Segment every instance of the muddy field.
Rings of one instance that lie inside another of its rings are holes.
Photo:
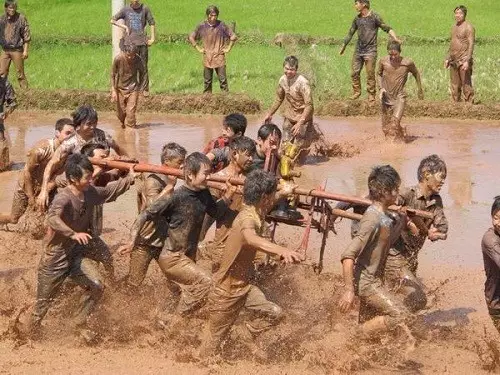
[[[79,294],[69,282],[47,316],[42,340],[27,343],[14,340],[9,328],[19,311],[33,302],[37,263],[41,252],[41,242],[16,232],[0,232],[0,373],[12,374],[97,373],[174,373],[178,374],[247,373],[269,374],[368,373],[443,373],[460,374],[485,373],[495,359],[498,336],[489,319],[483,297],[484,278],[480,246],[481,237],[490,224],[489,211],[493,196],[498,195],[498,172],[500,123],[491,121],[476,122],[459,120],[406,120],[412,142],[402,145],[384,144],[378,120],[357,118],[322,118],[317,121],[329,139],[350,149],[359,149],[360,153],[350,158],[312,159],[302,169],[301,186],[314,188],[328,178],[329,191],[362,195],[365,191],[366,179],[372,165],[389,162],[398,170],[406,184],[416,183],[416,169],[421,158],[431,153],[439,153],[448,163],[448,180],[441,192],[451,226],[447,242],[426,243],[420,257],[419,275],[435,297],[434,304],[422,314],[429,328],[427,334],[419,339],[415,350],[407,353],[404,340],[396,334],[371,342],[362,342],[355,338],[356,312],[343,317],[337,312],[336,301],[339,289],[340,254],[349,239],[349,222],[345,220],[337,225],[337,235],[330,234],[326,251],[325,269],[320,276],[315,275],[310,265],[282,266],[263,272],[259,283],[270,298],[280,304],[287,313],[286,322],[258,339],[270,357],[269,362],[260,364],[250,357],[237,338],[231,342],[224,359],[201,364],[193,361],[193,354],[198,346],[206,313],[203,309],[192,319],[167,332],[156,329],[153,322],[157,309],[175,304],[176,297],[168,288],[156,264],[152,264],[145,284],[138,295],[126,295],[120,287],[109,286],[102,304],[91,322],[101,334],[99,343],[88,348],[74,336],[71,329],[71,314]],[[137,130],[121,130],[111,113],[102,113],[99,126],[108,131],[139,160],[157,163],[159,150],[166,141],[177,141],[191,151],[200,150],[208,140],[218,135],[221,116],[190,116],[140,115],[142,126]],[[15,169],[22,167],[25,151],[39,139],[51,136],[55,119],[68,114],[63,112],[18,112],[9,119],[8,126]],[[104,238],[114,251],[125,240],[136,211],[134,190],[105,207]],[[0,175],[0,211],[9,210],[18,170]],[[293,246],[301,240],[302,230],[281,225],[277,231],[277,241]],[[317,260],[320,237],[313,232],[308,252],[309,264]],[[127,273],[128,260],[115,256],[118,279]],[[258,126],[258,119],[251,116],[247,135],[254,137]]]

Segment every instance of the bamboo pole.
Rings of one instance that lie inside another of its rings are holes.
[[[372,202],[368,199],[325,191],[316,189],[306,189],[297,187],[294,191],[295,194],[306,196],[315,197],[322,199],[346,202],[356,205],[369,206]],[[149,172],[174,176],[184,179],[184,174],[182,170],[164,166],[142,163],[133,163],[135,172]],[[127,162],[101,159],[90,158],[92,164],[107,168],[126,170],[130,169],[131,163]],[[234,185],[244,185],[244,179],[232,177],[228,178],[211,174],[208,178],[208,181],[218,183],[219,186],[211,185],[216,188],[221,188],[220,183],[224,183],[228,182]],[[408,213],[428,219],[433,219],[432,213],[411,208],[406,208]],[[396,210],[399,208],[392,205],[389,209]]]

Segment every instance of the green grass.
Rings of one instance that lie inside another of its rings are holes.
[[[230,0],[220,0],[216,2],[221,10],[220,19],[237,22],[237,32],[248,34],[262,34],[269,38],[280,32],[306,34],[316,36],[344,37],[355,15],[352,0],[310,0],[306,2],[302,0],[254,0],[245,2]],[[22,0],[19,9],[26,14],[32,26],[34,39],[62,36],[108,36],[110,32],[111,5],[109,0]],[[399,34],[404,35],[424,37],[439,37],[448,36],[453,20],[452,10],[458,4],[456,0],[414,0],[410,1],[394,0],[374,0],[372,6]],[[209,2],[201,2],[190,0],[150,0],[145,2],[150,6],[157,21],[157,27],[160,34],[182,33],[186,34],[192,31],[197,23],[204,19],[204,11]],[[470,0],[465,3],[469,9],[469,19],[475,26],[479,37],[490,37],[500,35],[497,19],[500,8],[500,3],[496,0]]]
[[[40,49],[34,48],[27,63],[27,74],[32,87],[47,89],[76,89],[109,90],[110,60],[110,49],[104,46],[83,45],[79,46],[48,46]],[[271,104],[279,77],[282,73],[282,61],[286,51],[277,47],[241,45],[236,46],[228,58],[229,87],[232,92],[244,92],[262,102],[265,107]],[[152,85],[152,92],[183,93],[191,93],[202,92],[202,75],[201,56],[191,48],[181,44],[156,45],[150,52],[150,73]],[[318,46],[314,48],[302,47],[294,51],[299,56],[301,63],[300,70],[314,83],[314,95],[317,103],[328,98],[344,98],[350,94],[350,62],[352,49],[348,49],[343,57],[339,56],[337,47],[329,46]],[[442,61],[447,49],[440,45],[434,46],[410,46],[404,49],[404,55],[413,58],[417,66],[421,70],[426,98],[432,100],[444,100],[448,98],[448,72],[442,68]],[[484,102],[500,101],[500,85],[497,77],[500,70],[500,46],[488,47],[479,46],[476,50],[474,80],[478,99]],[[410,97],[416,97],[416,87],[411,76],[407,88]],[[14,69],[11,69],[11,80],[15,80]],[[213,90],[218,90],[216,81]]]

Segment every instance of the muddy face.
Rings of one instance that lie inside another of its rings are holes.
[[[130,6],[134,9],[138,9],[140,6],[141,5],[139,0],[131,0],[130,2]]]
[[[233,157],[236,163],[240,170],[245,171],[249,169],[252,165],[253,159],[253,153],[251,153],[247,151],[233,151]]]
[[[458,24],[462,23],[465,19],[465,15],[463,11],[461,9],[457,9],[454,13],[455,20],[457,24]]]
[[[360,1],[356,1],[354,4],[354,7],[357,12],[361,12],[366,6],[366,4]]]
[[[230,139],[234,138],[235,134],[233,130],[228,126],[224,126],[223,124],[222,131],[222,136],[225,138]]]
[[[210,25],[215,25],[217,21],[218,17],[218,16],[215,12],[212,12],[207,16],[207,20]]]
[[[75,130],[73,126],[69,125],[64,125],[64,127],[60,130],[62,131],[56,131],[56,138],[61,142],[68,138],[75,133]]]
[[[444,173],[442,172],[436,172],[438,173],[426,175],[426,181],[425,179],[426,184],[431,192],[437,195],[440,191],[445,182],[446,177]]]
[[[87,122],[89,121],[82,123],[76,130],[79,135],[84,139],[89,139],[93,137],[95,129],[97,126],[97,122]]]
[[[209,165],[202,164],[200,169],[197,174],[190,174],[188,175],[190,188],[196,191],[204,190],[208,187],[207,184],[207,178],[210,174],[211,170],[211,166]]]
[[[75,188],[79,191],[85,191],[90,185],[92,181],[92,172],[90,171],[83,171],[83,175],[80,179],[72,180],[71,181]]]
[[[284,69],[284,73],[288,79],[292,79],[296,76],[297,72],[297,68],[296,67],[292,67],[288,64],[285,64]]]
[[[391,63],[396,64],[400,62],[401,60],[401,54],[399,51],[395,50],[391,50],[388,52],[390,59]]]
[[[17,6],[12,4],[5,8],[5,11],[8,17],[11,17],[15,15],[17,10]]]

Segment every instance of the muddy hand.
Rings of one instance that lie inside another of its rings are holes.
[[[38,196],[36,199],[37,206],[40,212],[45,212],[45,210],[48,204],[48,197],[44,191],[42,191]]]
[[[87,245],[92,238],[93,237],[89,234],[84,232],[79,232],[81,233],[74,233],[70,238],[74,240],[80,244],[81,245]]]
[[[304,255],[298,252],[294,251],[286,251],[281,254],[282,260],[283,258],[284,263],[288,264],[291,263],[300,262],[304,260]]]
[[[304,123],[302,121],[298,121],[292,128],[292,133],[295,137],[299,135],[301,131],[301,129]]]
[[[343,294],[339,302],[339,307],[341,312],[344,313],[348,312],[351,308],[354,302],[355,295],[353,290],[349,289],[347,289]]]

